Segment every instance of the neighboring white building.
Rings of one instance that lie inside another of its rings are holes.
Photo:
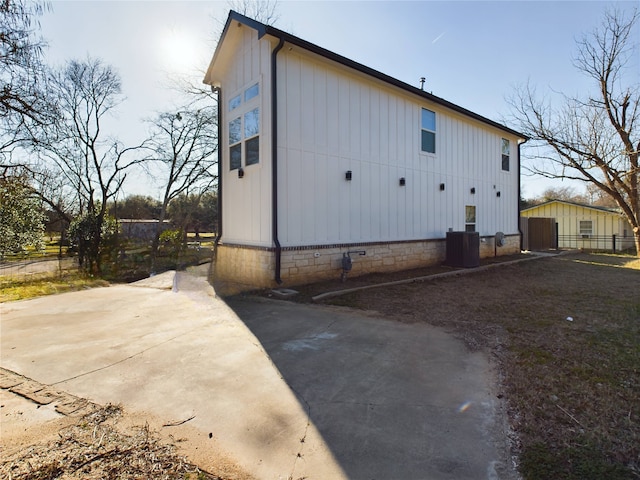
[[[215,278],[253,287],[300,284],[324,278],[339,278],[344,252],[364,249],[366,256],[354,256],[353,274],[414,268],[444,260],[446,231],[475,230],[481,235],[481,256],[519,252],[520,246],[518,201],[519,197],[520,144],[527,140],[524,135],[433,95],[277,29],[231,11],[204,81],[218,91],[220,110],[220,194],[222,222],[214,272]],[[494,248],[495,232],[504,232],[506,244],[498,249]]]

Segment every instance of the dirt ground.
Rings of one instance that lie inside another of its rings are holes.
[[[30,400],[3,387],[0,391],[0,478],[29,480],[138,478],[218,480],[254,480],[220,452],[212,454],[211,441],[208,437],[186,443],[186,438],[195,439],[203,435],[187,426],[188,418],[166,424],[145,412],[127,412],[115,405],[100,406],[74,397],[72,403],[62,404],[62,400],[55,399],[50,403],[43,404],[51,399],[26,393],[39,401]],[[7,376],[16,377],[4,369],[1,381],[6,382]],[[82,408],[72,412],[78,405]]]

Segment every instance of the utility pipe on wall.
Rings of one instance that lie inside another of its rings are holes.
[[[218,150],[217,154],[218,158],[218,177],[217,200],[217,230],[214,242],[214,250],[217,255],[217,247],[222,235],[222,189],[222,149],[220,144],[221,134],[220,136],[221,125],[221,88],[212,86],[211,89],[213,93],[216,93],[217,104],[217,109],[216,116],[217,114],[218,142]]]
[[[279,42],[272,52],[271,59],[271,73],[272,125],[272,208],[272,225],[273,241],[275,248],[275,280],[277,284],[282,284],[281,273],[281,247],[278,236],[278,199],[277,140],[278,128],[277,119],[278,121],[277,109],[278,105],[277,100],[277,55],[284,45],[284,39],[280,37]]]

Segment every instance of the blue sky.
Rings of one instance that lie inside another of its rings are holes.
[[[425,89],[436,95],[499,122],[510,113],[506,99],[517,85],[530,81],[541,90],[551,89],[570,94],[585,92],[589,87],[588,80],[574,69],[571,60],[576,51],[575,40],[598,25],[607,5],[631,11],[638,4],[634,1],[614,2],[578,1],[557,2],[545,1],[450,1],[368,2],[346,1],[284,1],[279,2],[279,19],[274,26],[418,87],[420,77],[426,77]],[[172,108],[179,99],[167,86],[174,74],[191,74],[198,82],[207,66],[228,11],[227,2],[195,1],[85,1],[81,2],[53,1],[53,11],[41,18],[42,32],[49,45],[47,56],[49,63],[58,64],[69,58],[99,57],[119,70],[127,99],[120,108],[118,118],[106,124],[109,131],[127,143],[139,142],[146,136],[147,128],[142,121],[158,111]],[[523,176],[523,193],[526,198],[538,195],[548,186],[571,185]],[[125,185],[126,192],[158,195],[159,189],[139,177]]]

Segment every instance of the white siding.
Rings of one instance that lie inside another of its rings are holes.
[[[224,67],[220,66],[222,91],[222,127],[221,132],[222,164],[220,168],[223,186],[223,242],[260,246],[272,246],[271,215],[271,142],[270,57],[272,46],[266,41],[258,41],[256,30],[246,27],[235,27],[231,29],[225,48],[230,49],[224,52],[226,61]],[[237,170],[230,170],[228,136],[228,122],[236,116],[236,112],[229,112],[228,103],[230,99],[257,81],[260,81],[260,161],[256,165],[244,166],[244,178],[239,179]]]
[[[278,58],[279,131],[278,135],[279,181],[279,235],[282,246],[443,238],[448,228],[463,230],[465,225],[465,205],[475,205],[477,213],[476,229],[483,235],[492,235],[497,231],[518,234],[517,216],[518,200],[517,138],[509,136],[504,132],[427,102],[395,88],[303,53],[283,49]],[[437,119],[436,156],[420,152],[420,116],[422,107],[435,111]],[[511,141],[510,172],[501,170],[501,140],[504,136]],[[345,181],[346,170],[353,171],[353,181]],[[406,178],[406,187],[399,186],[400,177]],[[441,183],[445,183],[445,191],[438,189]],[[476,190],[475,196],[469,192],[473,186]]]

